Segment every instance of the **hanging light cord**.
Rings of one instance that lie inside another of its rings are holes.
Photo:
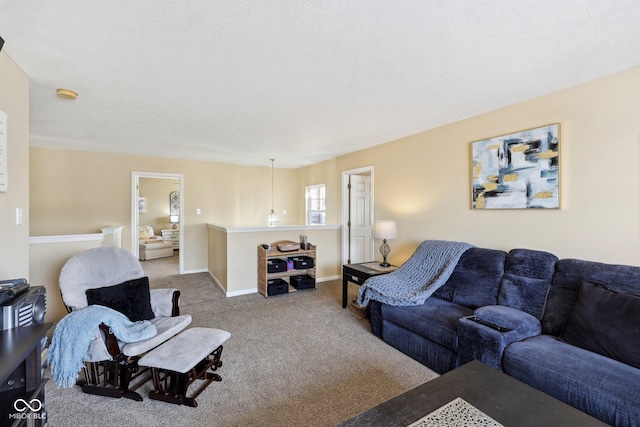
[[[273,209],[274,203],[274,159],[270,159],[271,163],[272,187],[272,202],[271,213],[274,213],[274,207]]]

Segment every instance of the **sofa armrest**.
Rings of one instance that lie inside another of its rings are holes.
[[[510,342],[517,341],[541,334],[541,323],[537,318],[527,313],[510,307],[498,305],[480,307],[474,311],[474,315],[486,321],[511,330],[508,335],[513,338]]]
[[[180,291],[176,289],[151,289],[150,291],[152,311],[154,312],[155,317],[170,317],[179,315],[179,307],[178,303],[180,294]]]
[[[481,361],[498,370],[502,370],[502,357],[505,347],[513,342],[541,334],[541,325],[539,320],[530,314],[509,307],[496,305],[481,307],[475,310],[474,315],[461,318],[458,325],[458,366],[475,359]]]

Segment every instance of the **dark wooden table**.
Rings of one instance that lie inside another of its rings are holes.
[[[366,263],[347,264],[343,265],[343,271],[342,278],[343,282],[342,299],[342,307],[346,308],[347,304],[348,282],[352,282],[358,285],[362,285],[364,281],[371,277],[391,272],[397,269],[398,267],[392,265],[389,267],[381,267],[379,262],[364,262]]]
[[[525,427],[554,426],[572,427],[608,426],[600,421],[552,397],[478,361],[473,361],[377,406],[338,425],[342,427],[385,426],[385,427],[398,426],[406,427],[459,397],[506,427],[513,426]]]
[[[39,416],[44,403],[44,385],[47,380],[41,377],[42,364],[40,342],[52,325],[51,323],[46,323],[19,327],[0,331],[0,425],[17,425],[26,424],[40,427],[44,422]],[[18,398],[37,407],[35,413],[21,413],[15,409],[14,404]],[[11,418],[10,415],[17,413],[27,418]],[[37,398],[38,402],[33,402]]]

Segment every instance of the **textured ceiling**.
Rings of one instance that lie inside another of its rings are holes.
[[[0,0],[0,36],[5,39],[5,51],[30,78],[31,145],[268,166],[270,157],[276,159],[276,167],[297,167],[311,164],[533,98],[640,65],[640,3],[636,0],[387,0],[219,0],[215,1],[101,0]],[[55,97],[59,86],[80,92],[76,101]]]

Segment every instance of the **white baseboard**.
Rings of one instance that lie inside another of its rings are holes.
[[[341,278],[342,277],[338,275],[336,276],[332,276],[320,278],[316,279],[317,284],[318,283],[330,281],[335,280],[337,280]]]
[[[252,289],[247,289],[231,292],[227,292],[226,295],[228,297],[232,297],[250,294],[257,293],[258,291],[257,287]]]
[[[227,292],[219,281],[216,277],[211,271],[207,270],[206,270],[212,278],[216,285],[225,293],[226,297],[231,297],[249,294],[256,293],[258,292],[257,287],[253,288],[247,289],[231,292]]]
[[[198,273],[209,272],[209,270],[207,269],[198,269],[194,270],[191,270],[185,271],[184,270],[182,274],[193,274]]]

